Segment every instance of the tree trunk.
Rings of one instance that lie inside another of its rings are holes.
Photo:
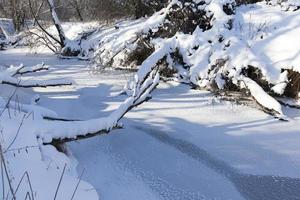
[[[55,26],[57,30],[60,40],[60,44],[63,49],[65,47],[67,43],[67,39],[64,32],[59,19],[56,12],[53,0],[47,0],[47,4],[48,3],[51,14],[52,19]]]
[[[82,16],[79,4],[77,0],[73,0],[73,4],[72,4],[77,14],[80,21],[84,21],[83,18],[83,16]]]

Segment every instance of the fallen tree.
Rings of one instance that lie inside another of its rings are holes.
[[[150,73],[153,67],[159,66],[162,74],[175,77],[175,79],[189,84],[194,88],[203,88],[224,95],[231,92],[239,92],[241,96],[250,96],[264,111],[281,119],[286,119],[277,97],[285,97],[295,99],[299,98],[300,86],[299,80],[300,72],[299,68],[284,64],[275,67],[265,61],[250,44],[268,39],[267,24],[254,24],[250,21],[248,25],[239,24],[241,19],[236,13],[240,5],[247,3],[254,3],[258,1],[241,1],[229,0],[221,1],[213,0],[209,1],[203,0],[199,1],[189,0],[172,0],[169,5],[149,18],[125,27],[120,27],[110,35],[106,36],[100,41],[99,50],[95,53],[96,61],[104,65],[109,65],[113,67],[135,68]],[[298,6],[292,1],[283,1],[270,0],[260,3],[266,7],[280,6],[282,10],[286,11],[286,6],[291,7]],[[132,88],[128,87],[129,95]]]
[[[135,107],[139,105],[145,101],[149,100],[150,94],[155,88],[159,82],[159,70],[154,68],[151,73],[142,74],[135,76],[134,92],[114,111],[107,117],[83,121],[62,121],[58,120],[54,121],[44,120],[36,126],[41,127],[37,129],[37,135],[43,142],[43,144],[51,144],[57,146],[63,143],[87,138],[103,134],[107,134],[112,130],[116,128],[120,127],[119,121],[122,119],[125,114]]]
[[[22,65],[18,66],[2,67],[6,69],[0,71],[0,84],[12,85],[12,86],[25,88],[40,87],[61,86],[72,85],[73,82],[70,80],[63,79],[65,80],[58,79],[52,80],[25,80],[21,79],[22,75],[30,73],[34,73],[40,71],[48,70],[48,67],[43,64],[41,64],[34,66],[30,67]]]
[[[18,105],[19,110],[26,113],[33,113],[35,116],[35,120],[33,120],[33,128],[36,132],[35,133],[40,140],[45,144],[51,144],[56,145],[75,140],[91,137],[109,132],[114,129],[120,127],[119,121],[123,118],[124,115],[132,109],[150,98],[150,94],[159,82],[159,71],[158,67],[154,67],[151,71],[136,75],[133,85],[133,93],[114,111],[107,117],[83,121],[75,120],[61,119],[52,111],[33,104],[31,105],[22,104],[12,101],[12,97],[5,103],[4,99],[0,98],[0,106],[8,110],[14,106]],[[18,77],[28,73],[32,73],[40,71],[48,70],[48,68],[42,64],[31,67],[26,67],[22,65],[17,67],[12,66],[0,72],[0,76],[1,84],[6,84],[18,87],[45,87],[69,85],[73,82],[66,80],[55,80],[39,81],[37,80],[23,81]],[[35,102],[39,100],[38,99],[33,101]]]
[[[55,11],[53,1],[48,2],[56,29],[59,37],[55,39],[61,44],[61,53],[65,56],[86,56],[87,52],[96,50],[91,57],[102,66],[109,66],[120,69],[137,69],[142,68],[144,62],[152,62],[149,58],[157,56],[161,58],[153,66],[160,68],[162,76],[173,77],[177,80],[190,84],[194,88],[200,88],[209,90],[223,96],[231,92],[239,92],[241,96],[250,96],[266,112],[282,119],[285,118],[280,105],[276,97],[285,97],[297,99],[300,91],[299,72],[298,68],[284,64],[277,67],[269,66],[273,64],[266,62],[261,55],[256,53],[257,49],[252,48],[251,44],[268,39],[267,22],[257,24],[250,22],[243,24],[240,17],[242,11],[238,11],[243,4],[260,2],[260,0],[226,0],[222,1],[212,0],[203,0],[199,1],[191,0],[172,0],[167,6],[147,19],[139,19],[126,25],[120,23],[113,28],[101,31],[90,31],[73,41],[67,39]],[[261,5],[272,7],[279,6],[283,11],[290,10],[297,12],[297,3],[291,1],[263,0]],[[89,36],[99,36],[99,44],[85,45],[89,49],[82,49],[81,42],[89,43]],[[161,55],[157,55],[166,46],[174,46]],[[131,89],[128,83],[127,92]],[[174,44],[168,44],[170,40]]]
[[[65,171],[69,171],[72,166],[72,162],[64,155],[58,152],[59,151],[66,153],[63,144],[71,141],[83,139],[109,133],[113,129],[121,127],[120,121],[124,116],[128,112],[145,101],[151,98],[150,94],[159,82],[159,71],[158,67],[154,68],[150,73],[137,74],[134,79],[133,92],[122,104],[109,115],[105,117],[82,121],[78,120],[63,119],[59,118],[55,112],[37,105],[40,97],[34,97],[31,104],[23,104],[18,101],[17,90],[21,87],[29,87],[29,84],[19,78],[25,74],[48,70],[48,67],[42,64],[31,67],[27,66],[17,66],[3,67],[0,71],[0,84],[8,84],[16,87],[8,99],[0,97],[0,115],[2,124],[5,128],[0,143],[0,159],[2,168],[9,169],[6,165],[8,162],[14,166],[12,171],[10,167],[10,174],[2,174],[3,196],[5,192],[8,198],[16,199],[24,194],[32,199],[37,198],[47,198],[51,199],[54,192],[56,197],[59,188],[65,192],[60,192],[60,196],[72,195],[72,199],[78,189],[76,196],[79,200],[87,195],[92,199],[98,199],[95,190],[87,191],[86,188],[92,188],[89,184],[83,182],[79,188],[78,186],[82,178],[68,172],[64,175]],[[52,190],[57,184],[51,180],[49,184],[52,188],[51,190],[38,187],[40,180],[49,179],[60,172],[63,165],[63,171],[56,192]],[[50,80],[43,82],[35,80],[30,80],[31,86],[38,87],[52,86],[51,82],[56,83],[59,81]],[[62,186],[59,185],[63,176],[68,176],[66,183]],[[78,182],[76,189],[72,191],[73,187],[70,187],[70,181],[74,183]],[[24,150],[25,158],[21,156]],[[16,181],[11,177],[17,177]],[[16,133],[11,131],[16,129]],[[25,173],[22,176],[23,169]],[[62,81],[59,85],[63,85]]]

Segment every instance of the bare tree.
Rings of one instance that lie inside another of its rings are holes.
[[[47,1],[51,15],[53,23],[54,23],[54,27],[55,26],[58,33],[59,38],[60,40],[60,44],[63,49],[67,44],[67,39],[66,37],[60,21],[57,15],[55,7],[54,2],[53,0],[47,0]]]
[[[68,1],[71,6],[75,11],[80,21],[84,21],[83,16],[81,12],[81,5],[80,7],[81,3],[80,0],[68,0]]]
[[[31,13],[31,14],[39,28],[40,28],[45,35],[44,36],[51,38],[54,42],[58,43],[60,47],[60,53],[64,56],[77,56],[80,52],[80,41],[68,39],[64,31],[56,11],[56,8],[53,0],[46,0],[51,17],[51,19],[57,31],[58,37],[52,34],[44,28],[39,19],[39,12],[35,13],[32,4],[32,0],[29,0],[29,5]],[[37,35],[48,47],[52,47],[55,45],[48,44],[52,42],[47,38],[43,38],[43,35]],[[53,52],[56,48],[50,48]]]

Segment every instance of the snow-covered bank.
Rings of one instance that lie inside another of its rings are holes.
[[[299,40],[299,10],[293,0],[282,4],[278,1],[264,1],[255,4],[241,5],[236,5],[235,1],[219,1],[215,0],[209,1],[180,1],[174,0],[165,8],[146,19],[141,19],[134,21],[121,23],[112,28],[104,29],[95,32],[88,39],[81,44],[95,44],[90,58],[105,66],[109,65],[113,67],[138,68],[146,74],[159,64],[163,70],[167,68],[167,75],[172,76],[184,82],[219,93],[230,91],[237,91],[244,95],[251,95],[258,104],[269,113],[279,118],[286,119],[279,103],[274,97],[279,96],[295,98],[299,97],[299,58],[297,45],[292,45]],[[176,18],[177,15],[186,17],[186,22]]]
[[[84,62],[77,59],[62,59],[50,54],[26,54],[28,48],[7,50],[0,53],[0,107],[3,111],[0,117],[0,136],[2,168],[6,172],[1,186],[5,185],[2,196],[23,198],[25,196],[35,199],[71,198],[74,193],[76,199],[139,199],[251,199],[299,200],[300,184],[299,170],[300,160],[299,148],[300,110],[283,106],[291,103],[299,107],[300,77],[298,47],[290,41],[297,41],[300,10],[296,4],[292,6],[275,0],[249,5],[237,5],[235,0],[172,0],[168,7],[156,13],[151,17],[118,24],[114,27],[98,30],[91,28],[78,37],[75,32],[88,28],[82,23],[65,32],[67,40],[61,39],[61,49],[69,49],[70,40],[76,44],[72,56],[80,54],[79,58],[90,59],[99,63]],[[54,78],[69,82],[57,88],[38,88],[30,89],[21,87],[32,87],[34,82],[42,86]],[[152,100],[136,109],[131,109],[150,97],[149,93],[159,84],[160,73],[166,81],[159,85]],[[125,67],[139,69],[134,76],[126,71],[115,71],[108,67]],[[253,108],[223,100],[231,98],[239,103],[251,104],[255,102],[257,107]],[[113,130],[121,125],[119,121],[128,111],[132,111],[122,121],[126,127],[120,130]],[[70,143],[66,149],[58,144],[91,137],[91,139]],[[37,74],[27,74],[28,70],[38,70]],[[281,122],[266,113],[287,121]],[[39,184],[47,179],[48,185]],[[76,171],[76,158],[80,162]],[[110,129],[115,131],[106,136]],[[175,16],[185,16],[178,20]],[[18,67],[22,62],[26,67]],[[24,174],[22,183],[18,181]]]
[[[10,182],[12,190],[16,199],[24,199],[27,195],[32,199],[54,199],[55,195],[57,200],[71,199],[74,193],[74,199],[98,199],[98,196],[91,185],[84,181],[81,181],[76,191],[76,187],[80,174],[75,171],[76,161],[62,153],[59,153],[53,146],[49,145],[45,146],[36,137],[36,135],[32,129],[34,125],[32,121],[33,116],[29,114],[14,112],[9,116],[6,111],[1,117],[1,147],[4,158],[5,168],[8,172],[3,178],[4,182],[0,183],[1,189],[3,186],[5,191],[1,190],[1,199],[3,197],[14,198],[10,191],[9,182]],[[61,185],[59,181],[62,176]]]
[[[4,191],[10,197],[15,198],[19,198],[27,194],[27,189],[18,189],[19,182],[13,182],[13,176],[21,176],[16,170],[23,172],[29,171],[33,173],[33,177],[37,176],[43,178],[43,176],[52,176],[50,171],[52,162],[56,164],[56,169],[61,169],[61,165],[65,162],[61,177],[58,183],[50,180],[58,185],[49,184],[50,189],[46,192],[47,188],[43,187],[37,187],[36,183],[33,184],[28,180],[30,187],[31,195],[29,192],[31,200],[35,197],[39,199],[52,198],[52,192],[56,197],[58,189],[63,190],[63,198],[73,195],[77,191],[75,199],[81,199],[85,197],[96,199],[97,195],[94,190],[86,190],[88,184],[83,183],[77,188],[82,179],[73,177],[72,182],[67,179],[73,176],[67,176],[70,170],[65,171],[66,167],[71,168],[75,166],[70,161],[65,154],[62,162],[58,154],[64,155],[58,152],[59,149],[69,155],[68,150],[64,151],[63,147],[57,146],[56,140],[73,139],[102,133],[107,133],[118,125],[119,120],[129,111],[134,107],[143,102],[149,95],[159,80],[157,74],[151,74],[140,78],[145,81],[136,84],[135,94],[122,100],[122,102],[118,102],[117,107],[108,113],[96,113],[104,116],[81,120],[83,116],[79,116],[74,120],[64,120],[54,112],[36,105],[35,101],[30,105],[23,103],[37,96],[31,96],[34,91],[22,91],[22,101],[18,97],[20,88],[13,89],[2,84],[1,89],[3,98],[0,106],[3,111],[1,115],[2,119],[2,123],[7,124],[6,129],[10,128],[18,116],[24,114],[14,136],[12,131],[8,130],[4,130],[4,136],[1,142],[1,160],[5,160],[5,171],[12,170],[11,174],[6,175],[7,182],[3,183],[5,188],[9,186],[10,190]],[[92,75],[92,70],[87,67],[84,62],[72,61],[65,61],[61,60],[53,66],[55,70],[46,73],[40,71],[45,71],[46,67],[41,70],[44,65],[35,65],[35,67],[12,67],[6,68],[7,62],[12,62],[5,52],[1,61],[5,70],[1,71],[3,80],[3,84],[7,79],[17,81],[22,84],[16,86],[21,86],[25,83],[35,81],[39,78],[39,83],[48,82],[51,75],[57,76],[61,75],[63,80],[66,80],[66,71],[71,67],[73,69],[69,75],[76,80],[79,78],[91,79]],[[33,148],[37,148],[36,155],[30,154],[28,155],[40,163],[49,162],[48,167],[36,166],[42,170],[46,169],[44,173],[38,171],[34,171],[35,166],[31,165],[24,165],[22,169],[16,164],[12,167],[8,169],[8,163],[13,163],[14,157],[11,162],[7,161],[10,158],[9,151],[11,147],[17,152],[23,149],[27,152],[27,147]],[[61,93],[66,93],[71,91],[78,95],[77,91],[81,87],[86,90],[86,85],[80,85],[77,89],[75,81],[72,86],[61,85],[59,86],[67,91],[59,93],[60,89],[55,90],[59,98],[66,99]],[[40,74],[27,75],[21,79],[13,75],[18,74],[22,74],[28,71],[28,69],[39,69]],[[32,58],[37,62],[39,59],[34,55],[29,55],[21,54],[19,58],[26,63],[23,64],[27,66],[26,60]],[[31,136],[27,139],[31,143],[29,146],[23,138],[26,132],[30,132]],[[98,79],[101,78],[96,74],[93,81],[88,81],[89,87],[94,80],[97,88]],[[52,90],[46,87],[46,88],[40,92],[43,97]],[[61,182],[66,175],[66,184],[62,186]],[[61,104],[53,104],[55,109],[60,108]],[[48,58],[53,61],[58,59],[54,56]],[[38,103],[43,102],[43,98],[39,97]],[[62,74],[56,75],[57,69]],[[15,118],[11,118],[12,110]],[[70,186],[75,184],[75,189]],[[68,63],[67,67],[62,66]],[[18,137],[20,133],[23,137]],[[33,185],[36,189],[31,189]],[[46,145],[51,143],[53,146]],[[58,148],[56,151],[54,145]],[[27,111],[26,115],[23,111]],[[60,65],[61,68],[56,68]],[[76,89],[74,91],[73,85]]]
[[[70,148],[79,162],[79,170],[86,169],[87,173],[85,179],[93,185],[104,199],[122,199],[126,196],[131,199],[256,199],[298,199],[300,175],[299,171],[300,163],[299,144],[299,125],[300,115],[299,111],[287,110],[293,117],[292,122],[280,122],[257,110],[225,102],[221,102],[209,93],[201,91],[190,91],[187,86],[167,84],[155,91],[153,99],[129,114],[124,122],[125,130],[118,130],[107,136],[90,139],[71,144]],[[97,170],[100,178],[93,173]]]
[[[32,99],[37,94],[31,89],[15,89],[10,86],[1,85],[1,118],[0,116],[1,131],[0,142],[3,158],[1,158],[3,170],[8,171],[2,177],[4,181],[0,181],[0,186],[4,188],[0,193],[1,199],[11,198],[22,199],[26,198],[35,199],[53,199],[56,195],[56,199],[70,199],[74,195],[73,199],[98,199],[98,195],[91,185],[84,181],[79,181],[81,172],[77,173],[76,168],[77,161],[73,159],[71,155],[66,155],[57,151],[52,145],[43,145],[41,139],[37,138],[38,133],[47,127],[41,127],[40,131],[35,128],[41,123],[39,114],[48,113],[47,109],[39,108],[34,105],[30,105]],[[33,55],[29,56],[23,53],[23,49],[1,52],[0,59],[2,66],[9,66],[12,64],[18,66],[24,61],[25,66],[33,66],[44,61],[51,66],[55,68],[64,65],[66,71],[68,66],[77,65],[77,69],[84,67],[84,63],[68,61],[65,61],[60,64],[55,56],[44,55],[40,56],[40,61],[37,55]],[[11,95],[13,95],[8,109],[5,109],[6,103]],[[35,74],[26,78],[27,82],[37,78]],[[42,82],[50,77],[39,78]],[[53,74],[55,70],[49,73],[57,78],[58,76]],[[42,72],[38,75],[44,74],[45,75],[50,72]],[[78,189],[75,188],[79,182]],[[64,89],[71,89],[69,86]],[[23,71],[29,69],[25,67]],[[64,75],[63,79],[67,79]],[[5,162],[5,167],[2,163]]]
[[[23,149],[9,155],[11,166],[17,180],[27,167],[31,173],[44,174],[41,178],[36,174],[35,181],[31,180],[34,190],[42,186],[41,182],[46,179],[55,186],[50,193],[54,193],[65,162],[70,163],[61,187],[69,187],[65,191],[67,196],[71,196],[78,180],[73,179],[85,169],[83,180],[89,183],[81,182],[79,188],[95,196],[95,190],[86,189],[94,187],[100,199],[146,199],[261,199],[262,194],[267,199],[283,199],[282,195],[288,199],[298,199],[290,195],[298,192],[300,159],[299,150],[299,125],[300,115],[299,110],[283,108],[290,118],[291,122],[280,122],[258,110],[228,102],[221,101],[208,92],[196,90],[190,90],[189,86],[171,82],[161,84],[155,92],[152,100],[133,110],[123,121],[125,129],[117,130],[110,134],[72,143],[69,147],[72,154],[79,163],[77,173],[73,171],[76,164],[63,154],[53,151],[52,147],[45,148],[45,159],[41,160],[38,147]],[[43,62],[50,67],[48,72],[39,72],[39,79],[66,78],[74,80],[76,84],[72,86],[57,88],[38,88],[33,91],[26,89],[27,98],[24,94],[22,101],[28,103],[34,93],[38,93],[40,97],[39,105],[55,111],[60,117],[75,119],[89,119],[106,116],[124,100],[127,96],[114,96],[116,92],[120,91],[132,75],[122,71],[104,71],[100,73],[93,72],[86,62],[79,62],[75,60],[61,60],[52,55],[27,55],[15,50],[9,50],[0,54],[0,59],[4,65],[12,64],[16,65],[20,64],[17,58],[22,59],[25,65],[34,65]],[[18,141],[29,141],[25,145],[39,145],[32,142],[32,127],[28,127],[27,122],[31,116],[25,122],[21,131],[22,137],[18,137]],[[3,127],[13,127],[12,133],[16,133],[18,127],[9,125],[16,122],[3,117],[10,122],[5,123]],[[59,190],[58,197],[64,199],[62,195],[64,190]],[[32,163],[37,163],[39,170],[32,168]],[[22,115],[18,114],[14,119],[22,120]],[[21,168],[19,163],[24,161],[28,163]],[[279,191],[277,183],[285,186]]]

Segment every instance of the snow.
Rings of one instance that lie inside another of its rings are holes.
[[[22,75],[28,73],[44,70],[48,70],[49,69],[42,64],[38,64],[35,66],[29,66],[31,67],[21,65],[17,67],[12,65],[12,66],[5,68],[7,67],[2,67],[1,71],[0,72],[0,83],[4,84],[17,85],[24,87],[37,87],[35,86],[45,87],[51,85],[70,85],[73,83],[71,80],[63,79],[42,80],[44,81],[37,80],[23,79],[20,77],[18,77],[18,75]]]
[[[246,191],[239,193],[237,188],[241,188],[248,174],[259,176],[264,175],[268,176],[299,177],[299,160],[297,152],[298,147],[294,138],[298,138],[299,127],[296,123],[299,119],[299,111],[297,120],[293,122],[283,123],[273,119],[259,111],[230,103],[216,101],[210,93],[202,91],[190,91],[188,87],[174,83],[170,84],[164,84],[155,92],[151,101],[142,105],[128,115],[124,122],[125,130],[116,130],[112,134],[102,137],[90,139],[71,144],[71,149],[79,160],[79,170],[87,168],[87,175],[86,180],[93,184],[103,199],[121,199],[125,196],[131,199],[245,199]],[[257,187],[245,186],[257,193],[267,186],[257,183]],[[265,195],[265,199],[276,199],[274,195],[281,195],[275,190]],[[226,173],[233,174],[239,173],[240,182],[231,177]],[[94,170],[99,170],[100,179],[93,174]],[[226,162],[219,168],[219,161]],[[289,150],[282,150],[282,145]],[[286,128],[290,126],[294,128]]]
[[[179,1],[173,0],[168,7],[156,13],[151,18],[120,22],[113,28],[90,28],[91,35],[80,43],[84,53],[78,57],[96,59],[104,67],[100,70],[93,64],[75,59],[63,60],[48,54],[26,54],[28,49],[11,49],[0,53],[1,70],[0,75],[0,89],[1,126],[0,142],[6,164],[9,170],[8,179],[16,189],[20,179],[26,171],[31,181],[25,180],[16,194],[18,198],[23,198],[32,186],[35,199],[52,199],[65,165],[66,169],[58,194],[58,199],[70,199],[77,183],[81,182],[74,199],[104,199],[108,200],[129,199],[210,199],[298,199],[300,182],[299,125],[300,115],[299,110],[283,106],[279,102],[283,102],[290,106],[299,107],[299,101],[272,97],[254,80],[244,75],[242,71],[250,66],[260,70],[264,78],[272,87],[272,91],[280,95],[284,94],[288,81],[288,72],[284,69],[291,69],[299,72],[299,55],[296,43],[299,43],[299,5],[297,1],[261,3],[238,7],[234,16],[223,13],[223,5],[232,1],[228,0],[220,1],[216,0],[206,1],[205,12],[213,17],[213,27],[205,32],[198,27],[192,34],[176,33],[172,38],[156,38],[150,41],[156,50],[138,67],[138,72],[134,75],[127,72],[105,69],[107,63],[116,68],[122,66],[125,59],[136,47],[138,38],[149,31],[155,32],[162,24],[172,5],[184,6]],[[160,78],[156,63],[165,57],[169,68],[177,69],[177,80],[207,88],[214,83],[221,91],[226,84],[224,74],[240,89],[246,89],[257,102],[280,119],[288,119],[288,122],[279,121],[257,109],[221,100],[210,92],[199,90],[191,90],[189,86],[180,84],[172,81],[160,84],[151,97],[150,92],[159,84]],[[63,153],[58,151],[54,146],[46,145],[55,139],[71,139],[100,131],[104,133],[124,124],[123,128],[85,140],[69,143]],[[62,28],[67,27],[68,47],[78,49],[79,31],[87,28],[88,24],[77,24],[65,23]],[[61,87],[50,88],[14,89],[13,85],[22,85],[26,87],[34,85],[45,86],[52,83],[67,84]],[[181,54],[185,67],[173,60],[171,54],[177,51]],[[125,116],[125,120],[119,121],[127,111],[137,105],[140,105]],[[45,120],[44,118],[70,119],[69,121]],[[233,24],[230,30],[227,22],[232,20]],[[138,104],[152,97],[148,103]],[[83,180],[78,176],[84,171]],[[47,179],[47,188],[42,184]],[[127,95],[122,91],[124,84]],[[54,20],[59,22],[55,12]],[[5,188],[9,182],[5,179]],[[39,71],[31,75],[32,71]]]
[[[295,43],[300,42],[298,36],[300,31],[299,22],[299,11],[292,12],[290,11],[286,12],[282,12],[281,8],[273,7],[269,7],[258,5],[257,6],[247,7],[241,7],[238,11],[237,15],[242,16],[236,23],[244,23],[246,27],[252,23],[254,27],[266,26],[262,28],[265,30],[266,37],[263,39],[256,39],[256,41],[253,41],[251,45],[251,50],[257,54],[255,55],[259,55],[259,59],[264,61],[268,65],[269,65],[278,69],[285,67],[286,68],[290,68],[296,71],[299,71],[298,67],[299,59],[300,59],[298,51],[296,47],[295,48]],[[259,37],[259,32],[255,33],[255,28],[252,33],[258,35],[255,37]],[[246,29],[244,32],[250,31]]]
[[[15,32],[12,20],[4,18],[0,18],[0,32],[2,31],[6,32],[4,34],[12,35]]]
[[[76,197],[80,199],[97,199],[96,190],[100,199],[110,200],[127,199],[212,199],[285,199],[281,197],[289,193],[280,192],[288,188],[297,193],[300,163],[299,144],[299,111],[283,107],[284,112],[292,119],[288,122],[281,122],[258,110],[228,102],[221,101],[208,91],[191,90],[188,86],[173,82],[163,83],[154,91],[153,98],[130,112],[122,122],[125,127],[108,134],[68,144],[67,156],[58,152],[51,146],[42,146],[42,156],[38,148],[28,148],[28,153],[24,150],[14,152],[16,157],[12,154],[8,155],[11,171],[18,180],[25,169],[30,169],[30,176],[34,190],[40,189],[39,199],[52,199],[64,165],[68,163],[58,198],[70,197],[78,181],[77,177],[85,169],[82,181]],[[111,94],[121,90],[132,75],[119,71],[102,71],[102,73],[93,73],[86,62],[74,60],[61,60],[51,55],[27,55],[16,49],[1,53],[0,58],[3,65],[20,65],[18,58],[22,58],[24,65],[29,66],[44,62],[50,70],[39,72],[39,80],[46,80],[55,77],[61,79],[73,79],[76,84],[57,88],[37,88],[32,91],[26,89],[27,97],[23,94],[22,104],[30,103],[33,96],[39,94],[40,99],[37,105],[54,111],[58,116],[63,118],[87,120],[106,117],[125,100],[127,96],[111,96]],[[40,145],[35,138],[36,131],[32,128],[32,115],[25,122],[15,144],[10,149],[18,148],[20,140],[24,146]],[[10,125],[21,121],[23,112],[10,119],[3,115],[7,123],[1,123],[5,132],[16,133],[17,126]],[[284,188],[280,191],[276,185],[277,181]],[[49,180],[45,189],[40,183]],[[8,134],[7,142],[15,135]],[[29,74],[25,77],[30,78],[35,75]],[[45,129],[38,128],[42,133]]]
[[[56,162],[60,162],[60,156],[56,160],[56,156],[51,155],[59,153],[51,147],[45,146],[45,144],[50,143],[55,139],[75,138],[78,136],[84,136],[88,134],[95,134],[101,131],[103,132],[111,130],[117,126],[119,121],[127,111],[136,105],[141,103],[149,97],[150,93],[159,82],[159,77],[158,73],[154,73],[149,76],[139,77],[137,75],[137,83],[135,87],[136,94],[129,97],[107,116],[82,121],[74,120],[69,121],[45,120],[43,117],[57,118],[57,114],[46,109],[43,109],[36,105],[31,105],[21,104],[16,101],[11,101],[11,97],[8,95],[8,103],[1,99],[3,113],[5,114],[2,118],[5,124],[11,126],[11,122],[16,121],[21,112],[29,112],[24,114],[17,131],[15,131],[16,135],[12,138],[3,138],[3,141],[1,145],[2,148],[8,146],[3,152],[5,153],[9,151],[10,147],[13,146],[16,151],[24,146],[27,152],[27,146],[39,148],[37,152],[40,152],[41,156],[36,156],[32,155],[39,163],[48,162],[44,157],[50,157],[50,165],[54,158]],[[20,67],[9,67],[2,72],[4,77],[11,75],[13,76],[17,73],[23,74],[29,70],[35,69],[39,69],[42,67],[23,67],[21,64]],[[36,188],[35,190],[39,198],[46,199],[43,195],[51,199],[50,195],[55,188],[54,181],[49,191],[45,192],[46,188],[40,188],[33,184]],[[79,189],[79,193],[76,198],[81,199],[84,197],[91,196],[90,198],[95,199],[97,195],[93,192],[85,191],[88,185],[83,183]],[[70,187],[77,179],[71,176],[66,176],[67,181],[66,185],[62,185],[62,190],[64,190],[64,196],[72,194],[72,188]],[[31,143],[33,142],[38,143],[28,145],[23,143],[18,135],[23,134],[29,131],[32,137],[28,138]],[[41,179],[51,175],[51,171],[48,172],[49,166],[45,172],[37,172],[32,176],[40,176]],[[22,170],[24,171],[33,170],[34,166],[29,165],[22,169],[17,168],[14,170]],[[3,130],[5,137],[11,136],[10,130]],[[22,189],[17,195],[21,197],[27,189]],[[14,118],[11,118],[10,109],[14,109]],[[18,188],[18,182],[12,184],[14,188]],[[14,171],[13,176],[23,176]],[[17,98],[16,91],[14,89],[13,98]],[[41,80],[40,83],[47,83],[47,80]],[[10,177],[8,177],[8,182],[12,182]],[[10,157],[5,154],[5,159]],[[146,80],[144,81],[138,80],[142,78]],[[16,139],[21,140],[16,143]],[[65,155],[64,160],[68,160]],[[34,77],[26,77],[30,79]],[[47,151],[43,151],[45,147]],[[3,55],[4,59],[6,54]],[[27,123],[24,122],[28,119]],[[37,166],[40,168],[43,166]]]
[[[6,111],[1,117],[1,147],[4,152],[6,165],[9,171],[9,176],[15,192],[23,174],[27,172],[29,176],[30,182],[25,179],[21,182],[21,186],[16,193],[16,199],[23,198],[27,192],[32,192],[29,188],[31,185],[35,199],[53,199],[64,165],[67,164],[67,169],[58,194],[57,199],[71,198],[77,182],[77,174],[72,167],[74,164],[70,158],[63,154],[58,152],[53,146],[43,146],[36,138],[36,136],[32,130],[32,115],[26,115],[23,113],[15,112],[9,117]],[[81,199],[86,198],[93,199],[97,199],[98,195],[92,191],[88,191],[92,186],[82,180],[74,199]],[[17,134],[16,140],[12,143],[14,135]],[[47,179],[47,187],[43,184]],[[7,181],[4,187],[8,188]],[[5,196],[9,191],[6,188]],[[18,134],[18,129],[20,126],[20,131]],[[12,197],[10,194],[8,197]]]
[[[66,163],[66,171],[57,195],[57,199],[71,198],[79,179],[75,168],[77,163],[72,158],[60,153],[52,146],[46,145],[42,145],[42,141],[38,139],[35,131],[35,126],[42,120],[42,116],[53,117],[57,117],[56,113],[46,108],[35,105],[26,104],[26,102],[30,102],[32,98],[32,92],[28,91],[21,91],[15,90],[15,94],[9,104],[10,109],[4,109],[7,105],[7,97],[11,96],[13,90],[9,86],[1,85],[1,101],[0,105],[1,111],[1,134],[0,138],[1,147],[9,173],[8,175],[13,188],[16,193],[16,199],[24,198],[28,191],[33,199],[53,199],[64,166]],[[73,199],[98,199],[98,194],[93,190],[89,190],[93,187],[84,181],[81,181]],[[19,65],[20,63],[13,63],[13,57],[18,62],[20,58],[12,53],[12,59],[9,55],[5,53],[0,56],[1,64],[5,65],[12,64]],[[34,67],[10,67],[8,71],[15,73],[15,69],[21,73],[38,69],[44,66]],[[5,177],[5,193],[0,195],[8,195],[8,198],[12,198],[11,194],[8,194],[8,184],[7,177]],[[25,172],[28,173],[29,180],[25,177],[21,183],[20,181]],[[29,64],[33,61],[32,58],[28,58]],[[44,185],[45,180],[47,180],[47,186]],[[18,190],[16,189],[20,182],[20,186]],[[24,98],[28,98],[24,103]],[[0,183],[2,189],[3,182]],[[24,92],[28,95],[23,96]],[[42,131],[45,127],[41,127]],[[22,52],[22,49],[18,51]],[[33,192],[33,198],[31,195]],[[22,57],[27,57],[23,55]]]
[[[265,2],[237,7],[234,15],[228,15],[222,10],[224,5],[233,1],[207,1],[203,8],[208,15],[213,15],[212,23],[213,27],[211,29],[204,31],[198,28],[191,34],[178,33],[174,36],[170,38],[158,38],[150,39],[150,44],[154,46],[155,50],[151,56],[143,62],[142,66],[134,66],[134,63],[126,63],[127,56],[136,49],[139,37],[147,36],[149,30],[155,33],[164,21],[168,13],[174,4],[181,6],[180,2],[173,0],[168,7],[156,13],[150,18],[127,22],[126,21],[116,25],[117,28],[108,28],[97,31],[85,43],[90,45],[93,43],[99,44],[93,47],[98,50],[91,56],[102,65],[109,65],[113,67],[123,67],[128,68],[135,67],[140,69],[138,73],[142,74],[146,74],[155,67],[156,63],[165,56],[167,57],[168,66],[178,71],[177,77],[181,77],[182,81],[189,82],[204,88],[211,88],[212,83],[216,83],[219,89],[223,90],[225,82],[224,76],[228,77],[238,87],[242,87],[238,78],[244,70],[251,66],[260,70],[263,79],[269,83],[272,91],[280,95],[284,95],[288,80],[282,81],[282,70],[291,69],[299,73],[299,57],[297,45],[293,45],[299,41],[299,14],[300,10],[291,9],[285,10],[283,3],[274,1],[268,4]],[[170,54],[174,52],[178,50],[184,62],[185,68],[172,61]],[[268,105],[267,108],[274,105],[271,110],[280,111],[278,103],[260,102],[261,105]],[[294,1],[289,1],[285,4],[294,5]],[[220,62],[224,62],[223,66],[216,67]],[[265,97],[262,99],[269,99],[268,95],[264,92]]]
[[[246,77],[241,77],[241,79],[245,85],[249,90],[251,94],[259,104],[261,104],[265,107],[271,110],[274,109],[274,111],[281,115],[282,115],[282,109],[280,103],[278,102],[272,97],[264,92],[264,90],[254,81]]]

